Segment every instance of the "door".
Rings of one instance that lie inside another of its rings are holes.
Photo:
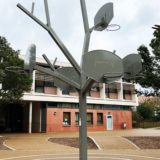
[[[46,132],[46,104],[42,104],[41,113],[41,132]]]
[[[111,115],[107,115],[106,118],[107,130],[113,130],[113,116]]]

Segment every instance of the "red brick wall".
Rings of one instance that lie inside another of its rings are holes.
[[[72,96],[79,96],[79,93],[77,92],[70,92],[69,95]]]
[[[99,98],[100,96],[100,92],[96,91],[90,91],[90,95],[91,97],[95,97]]]
[[[47,125],[46,131],[49,132],[58,132],[78,131],[79,127],[75,125],[75,112],[79,112],[79,110],[77,109],[69,109],[51,108],[47,108],[47,119],[46,121]],[[103,131],[107,130],[106,123],[106,117],[108,114],[109,112],[113,117],[113,130],[120,129],[122,129],[122,123],[125,122],[126,122],[127,126],[127,129],[131,129],[132,127],[132,118],[131,111],[117,110],[98,110],[88,109],[87,112],[92,112],[93,114],[93,125],[89,125],[88,127],[88,131]],[[63,125],[63,112],[70,112],[71,114],[71,125],[67,126]],[[103,113],[103,123],[102,125],[98,125],[97,122],[97,113]]]
[[[132,100],[132,95],[128,94],[125,94],[124,99],[127,100]]]
[[[57,95],[57,88],[55,87],[44,87],[44,93],[49,94]]]
[[[109,93],[109,98],[112,99],[118,99],[118,93]]]

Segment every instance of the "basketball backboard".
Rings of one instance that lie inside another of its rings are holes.
[[[141,56],[138,54],[131,54],[127,55],[127,56],[123,58],[124,74],[124,78],[126,79],[130,79],[134,78],[142,71],[142,67]]]
[[[98,26],[96,27],[95,28],[96,31],[101,31],[107,28],[108,24],[109,24],[113,17],[113,3],[108,3],[104,5],[99,9],[99,10],[96,15],[94,19],[94,26]]]
[[[28,47],[26,54],[24,58],[24,70],[29,71],[31,73],[32,72],[36,62],[36,45],[32,44]]]
[[[108,51],[102,50],[93,50],[95,51],[91,51],[86,54],[83,55],[83,65],[82,67],[84,74],[90,78],[98,82],[103,82],[104,78],[108,80],[109,81],[111,81],[115,79],[119,79],[123,74],[123,65],[122,60],[120,57],[113,53]]]
[[[62,68],[58,68],[56,71],[64,76],[69,79],[72,80],[77,83],[80,84],[80,77],[76,71],[73,67],[64,67]],[[73,89],[73,87],[72,87],[66,83],[55,78],[54,81],[55,85],[60,88],[64,90]]]

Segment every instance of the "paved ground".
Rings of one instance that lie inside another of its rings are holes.
[[[0,160],[58,160],[65,159],[74,160],[78,160],[78,149],[48,142],[48,137],[77,137],[79,133],[54,133],[50,134],[30,134],[32,135],[26,134],[8,134],[2,135],[9,139],[4,143],[15,150],[12,151],[0,151]],[[101,150],[89,150],[88,159],[91,160],[149,160],[147,159],[154,160],[160,160],[160,149],[154,150],[140,150],[134,145],[122,137],[125,136],[160,136],[160,130],[156,129],[138,129],[136,130],[115,131],[97,132],[93,132],[89,133],[89,136],[93,137],[100,146]]]

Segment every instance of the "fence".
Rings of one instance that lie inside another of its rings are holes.
[[[136,122],[134,120],[133,124],[133,128],[149,128],[160,127],[160,121],[150,121]]]

